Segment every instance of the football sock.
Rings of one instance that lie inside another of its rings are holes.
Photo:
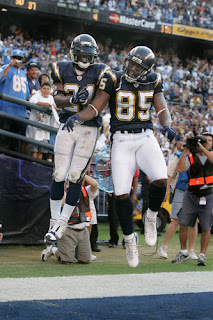
[[[60,200],[54,200],[50,199],[50,205],[51,215],[51,219],[57,220],[60,216],[61,211],[62,199]]]
[[[151,219],[155,219],[157,217],[158,211],[156,212],[157,211],[153,211],[149,208],[148,207],[147,213],[147,217]]]
[[[121,200],[117,198],[116,199],[116,211],[122,230],[124,235],[130,235],[134,232],[133,223],[133,206],[130,197],[126,198]]]
[[[67,223],[71,215],[75,208],[75,206],[72,206],[66,203],[65,203],[63,207],[62,212],[60,216],[60,219],[59,220],[63,222],[66,222]]]

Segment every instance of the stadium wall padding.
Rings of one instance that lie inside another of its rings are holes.
[[[0,244],[39,244],[43,243],[43,238],[49,227],[50,211],[49,204],[50,188],[52,180],[53,169],[43,165],[3,155],[0,155],[0,219],[3,225],[1,231],[4,236]]]

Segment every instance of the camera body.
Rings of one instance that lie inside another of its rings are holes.
[[[206,143],[207,141],[206,137],[202,135],[197,135],[191,138],[188,138],[186,141],[186,145],[184,146],[189,149],[191,153],[196,153],[200,152],[199,148],[198,147],[198,142],[200,142],[202,144]]]

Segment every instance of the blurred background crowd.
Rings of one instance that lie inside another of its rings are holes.
[[[103,62],[109,65],[113,70],[121,70],[125,56],[135,45],[143,45],[150,46],[156,57],[155,71],[162,75],[164,82],[164,94],[171,113],[174,129],[178,132],[177,140],[170,144],[161,133],[161,129],[155,112],[152,113],[155,134],[169,161],[169,155],[177,151],[178,142],[182,142],[186,132],[196,130],[197,134],[207,131],[213,134],[213,65],[211,55],[198,55],[199,47],[196,52],[184,52],[181,48],[177,49],[179,41],[174,48],[174,43],[162,46],[157,43],[153,47],[143,39],[141,44],[133,35],[116,39],[112,33],[104,33],[102,29],[96,38],[100,51],[98,62]],[[28,29],[18,21],[8,19],[7,24],[2,23],[0,38],[0,65],[9,64],[13,49],[20,49],[24,52],[23,68],[26,73],[28,63],[35,63],[38,67],[38,76],[46,72],[50,77],[50,64],[56,61],[70,61],[69,51],[71,42],[80,32],[76,29],[70,28],[62,33],[60,37],[53,37],[53,30],[51,29],[45,33],[41,32],[32,25],[32,30]],[[74,5],[81,7],[112,11],[150,20],[162,21],[170,23],[178,23],[197,27],[212,28],[213,8],[209,1],[189,1],[183,0],[179,1],[161,0],[134,0],[130,1],[124,0],[84,0],[80,1],[70,0],[51,0],[55,3],[59,2]],[[109,116],[106,108],[107,120],[104,124],[104,128],[109,125]],[[101,131],[107,136],[107,129]]]
[[[160,72],[164,80],[164,93],[171,112],[174,127],[178,134],[177,140],[183,140],[184,133],[195,128],[198,133],[208,131],[213,134],[213,66],[212,61],[195,57],[184,59],[179,58],[177,54],[171,48],[166,51],[155,51],[156,59],[155,71]],[[14,28],[14,32],[8,37],[1,39],[0,44],[0,61],[1,65],[9,63],[12,51],[15,49],[21,49],[24,53],[24,71],[29,63],[35,63],[38,67],[38,76],[42,73],[50,73],[50,64],[55,61],[70,61],[69,51],[71,41],[77,34],[69,34],[66,40],[55,39],[45,40],[41,39],[37,40],[29,37],[25,38],[24,33]],[[118,70],[122,70],[123,61],[125,56],[130,49],[134,47],[135,43],[121,46],[115,45],[110,39],[106,39],[102,42],[98,42],[100,53],[98,61],[106,63],[113,69]],[[169,153],[175,151],[176,141],[170,144],[165,139],[161,133],[161,129],[155,113],[153,111],[154,130],[161,146]]]
[[[171,23],[177,23],[199,27],[212,28],[212,21],[213,9],[211,3],[206,0],[205,1],[199,0],[200,1],[188,0],[190,1],[183,0],[179,1],[163,0],[99,0],[83,0],[79,1],[71,0],[58,0],[58,2],[65,3],[69,3],[83,7],[87,7],[94,8],[101,10],[107,10],[116,12],[124,14],[131,14],[138,17],[151,19],[154,21],[159,21]]]

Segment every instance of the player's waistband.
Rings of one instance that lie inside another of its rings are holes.
[[[144,128],[134,128],[136,129],[126,130],[118,130],[114,132],[115,134],[117,133],[128,134],[126,133],[131,134],[142,133],[146,131],[148,129]]]

